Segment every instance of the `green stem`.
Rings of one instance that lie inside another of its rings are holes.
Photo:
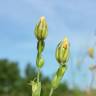
[[[52,96],[53,92],[53,88],[51,88],[49,96]]]
[[[38,84],[39,83],[40,73],[40,69],[38,67],[37,79]]]

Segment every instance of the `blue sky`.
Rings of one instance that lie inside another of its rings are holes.
[[[71,59],[73,59],[69,61],[69,66],[68,70],[65,75],[64,79],[67,79],[70,85],[70,81],[69,78],[72,79],[71,72],[74,68],[77,59],[81,58],[81,55],[85,54],[87,47],[91,46],[93,47],[96,40],[95,32],[96,28],[96,0],[0,0],[0,58],[7,58],[11,60],[18,61],[23,73],[23,71],[26,65],[26,63],[31,62],[35,67],[35,60],[37,51],[36,48],[36,42],[37,42],[34,35],[34,29],[35,25],[38,21],[41,16],[45,16],[48,23],[49,33],[48,31],[48,36],[45,42],[46,42],[46,46],[43,54],[46,63],[42,70],[42,72],[46,75],[50,76],[51,75],[55,72],[58,67],[58,65],[56,61],[54,56],[55,52],[55,49],[59,41],[63,39],[66,35],[68,37],[71,45],[70,51],[71,49]],[[85,61],[86,64],[94,63],[96,60],[90,60],[88,57]],[[79,75],[76,81],[77,83],[80,82],[79,84],[80,86],[83,80],[80,80]],[[88,79],[86,84],[85,85],[89,83],[90,81],[90,76],[87,76],[88,74],[84,71],[85,72]],[[87,66],[83,67],[87,70]]]

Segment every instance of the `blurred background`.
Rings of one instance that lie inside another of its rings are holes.
[[[36,47],[37,43],[37,41],[34,35],[34,28],[36,24],[41,16],[45,16],[48,24],[48,36],[46,40],[45,41],[45,49],[43,53],[44,58],[45,60],[45,64],[41,71],[42,88],[42,92],[41,96],[48,96],[48,95],[50,88],[50,81],[58,68],[59,65],[56,61],[55,57],[55,53],[56,47],[60,40],[63,40],[64,37],[67,36],[70,42],[70,58],[68,64],[68,68],[60,85],[55,91],[53,95],[54,96],[96,96],[96,41],[96,1],[94,0],[0,0],[0,96],[31,96],[31,86],[28,85],[29,81],[34,79],[33,78],[37,75],[37,71],[35,63],[37,51]]]

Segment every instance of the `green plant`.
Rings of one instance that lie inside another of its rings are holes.
[[[42,55],[43,49],[44,51],[45,42],[44,40],[46,39],[48,32],[48,28],[47,23],[45,19],[45,17],[41,17],[39,23],[36,25],[35,30],[35,36],[37,39],[37,51],[38,51],[36,60],[36,64],[38,71],[37,77],[35,81],[35,79],[30,82],[30,83],[32,87],[32,96],[40,96],[41,90],[41,82],[39,78],[40,78],[40,70],[43,66],[44,64],[44,60]],[[54,89],[56,89],[60,83],[61,79],[62,79],[65,72],[67,68],[67,63],[69,56],[69,42],[67,38],[63,38],[65,39],[62,41],[60,41],[60,42],[57,46],[55,54],[56,58],[57,61],[60,65],[51,82],[51,89],[49,95],[50,96],[52,96]]]

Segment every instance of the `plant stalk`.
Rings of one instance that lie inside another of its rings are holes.
[[[38,84],[39,83],[40,73],[40,69],[38,67],[37,79]]]
[[[49,96],[52,96],[53,92],[53,88],[51,88]]]

